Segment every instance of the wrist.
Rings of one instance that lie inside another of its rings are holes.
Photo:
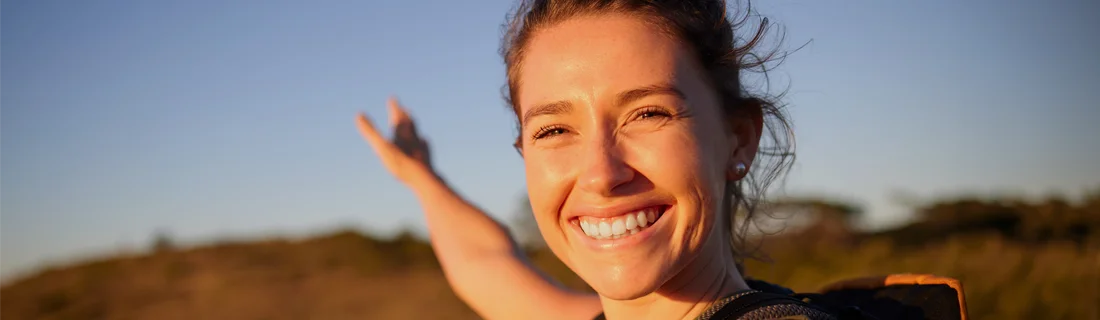
[[[407,183],[418,198],[424,199],[433,197],[441,192],[446,192],[449,188],[441,177],[433,170],[429,168],[425,168],[424,170],[416,170],[417,173],[411,176]]]

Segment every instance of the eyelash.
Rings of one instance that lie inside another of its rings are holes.
[[[673,115],[662,108],[654,106],[649,106],[637,111],[633,117],[636,120],[650,120],[656,117],[670,117]],[[559,125],[550,125],[539,128],[532,136],[532,139],[536,140],[564,133],[565,129]]]
[[[671,117],[672,115],[671,113],[662,108],[654,106],[650,106],[642,109],[636,112],[634,118],[641,120],[645,120],[650,119],[657,116],[666,117]],[[650,116],[644,116],[648,114]]]
[[[532,136],[533,139],[536,140],[544,138],[549,136],[555,131],[560,131],[560,133],[556,133],[553,135],[564,133],[565,129],[561,126],[557,125],[551,125],[542,127],[535,132]]]

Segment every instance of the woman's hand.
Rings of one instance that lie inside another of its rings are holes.
[[[429,149],[426,141],[419,136],[415,128],[415,124],[395,98],[389,98],[388,103],[390,125],[393,129],[393,141],[388,140],[379,133],[366,115],[362,113],[358,114],[357,122],[360,133],[373,149],[390,173],[407,185],[414,185],[424,178],[437,178],[431,167]]]

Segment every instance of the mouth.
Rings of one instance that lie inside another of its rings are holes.
[[[618,216],[605,218],[586,216],[580,216],[575,219],[576,223],[587,237],[598,240],[612,240],[626,238],[639,233],[654,225],[663,215],[668,206],[652,206]]]

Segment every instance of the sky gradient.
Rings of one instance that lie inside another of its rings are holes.
[[[500,219],[511,220],[524,186],[522,161],[510,145],[515,134],[511,115],[499,96],[505,70],[497,53],[501,23],[513,1],[128,1],[60,2],[12,0],[3,2],[0,35],[0,276],[5,279],[41,266],[114,251],[143,250],[158,229],[190,244],[229,237],[298,236],[349,225],[384,235],[406,228],[424,229],[418,206],[410,192],[388,174],[356,132],[353,117],[359,110],[384,120],[386,96],[398,95],[431,143],[436,167],[459,191]],[[905,222],[908,210],[894,199],[899,192],[921,199],[960,194],[1078,195],[1086,189],[1100,187],[1100,20],[1096,1],[853,1],[843,2],[776,0],[755,2],[757,10],[785,27],[787,49],[810,42],[771,74],[775,93],[785,88],[798,143],[796,164],[781,191],[791,194],[822,194],[855,200],[867,207],[869,227]]]

